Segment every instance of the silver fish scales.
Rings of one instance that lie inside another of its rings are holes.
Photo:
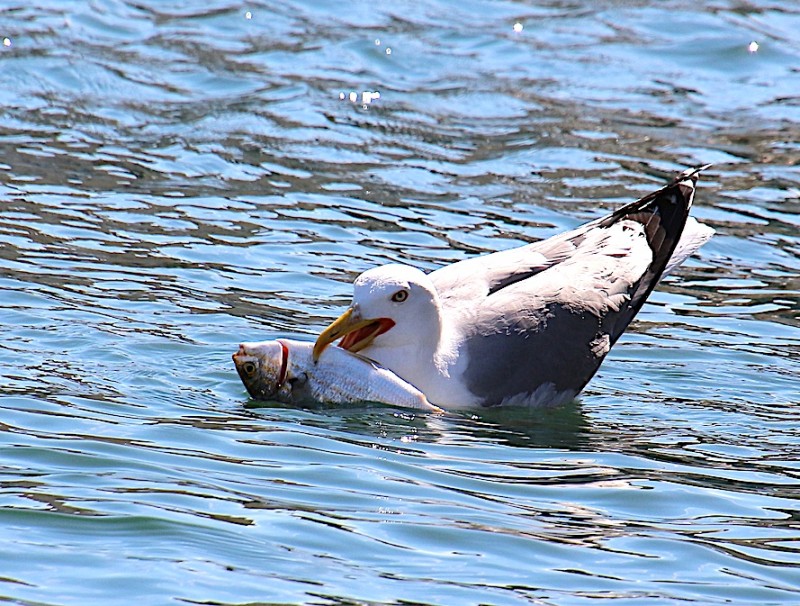
[[[343,404],[370,402],[433,411],[442,410],[429,402],[423,393],[390,371],[365,358],[336,347],[328,348],[316,363],[312,358],[313,343],[287,339],[278,339],[270,341],[243,343],[232,357],[239,376],[251,397],[260,400],[272,400],[296,405],[312,403]]]

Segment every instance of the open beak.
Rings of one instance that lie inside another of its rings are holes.
[[[331,324],[320,334],[315,343],[312,355],[315,364],[326,347],[342,337],[341,347],[355,353],[370,345],[377,336],[384,333],[394,326],[395,322],[388,318],[362,319],[360,315],[353,307],[349,307],[340,317]]]

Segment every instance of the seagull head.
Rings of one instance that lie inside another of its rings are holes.
[[[314,346],[313,355],[315,362],[329,344],[341,339],[340,346],[354,353],[368,348],[367,355],[379,362],[384,363],[374,352],[379,349],[387,351],[423,347],[430,341],[434,347],[440,333],[439,305],[435,287],[428,276],[416,268],[398,264],[390,264],[371,269],[361,274],[354,282],[354,294],[352,303],[346,311],[320,334]]]

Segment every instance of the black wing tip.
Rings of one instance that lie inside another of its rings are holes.
[[[682,200],[686,213],[691,207],[693,200],[696,184],[699,178],[700,173],[712,166],[710,163],[686,169],[678,174],[665,186],[645,196],[630,206],[636,206],[640,209],[644,209],[654,202],[657,205],[665,201],[676,202],[669,195],[671,191],[677,190]]]
[[[654,278],[650,286],[654,286],[681,236],[694,199],[695,185],[701,172],[709,168],[711,164],[706,164],[686,169],[674,177],[668,184],[636,201],[622,207],[604,219],[600,224],[607,227],[621,220],[631,220],[643,224],[648,243],[652,250],[654,259],[649,272]]]
[[[690,197],[694,190],[700,174],[703,171],[711,167],[711,163],[687,169],[675,176],[671,183],[670,183],[663,189],[667,189],[678,186],[685,197],[689,196]],[[689,200],[689,205],[691,205],[691,200]]]
[[[686,169],[680,173],[675,177],[674,182],[675,183],[689,179],[696,181],[700,173],[704,171],[714,165],[710,163]]]
[[[683,232],[692,204],[695,191],[695,185],[701,172],[709,168],[710,163],[697,167],[686,169],[673,178],[667,185],[620,209],[615,219],[619,220],[628,219],[640,222],[644,227],[648,244],[652,251],[653,259],[648,268],[632,290],[629,306],[626,312],[622,313],[616,327],[612,333],[612,344],[616,341],[644,303],[657,284]]]

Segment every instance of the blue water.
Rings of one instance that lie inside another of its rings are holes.
[[[800,604],[800,59],[800,11],[795,2],[473,2],[258,2],[43,2],[0,6],[0,601],[18,605],[199,604],[598,604]],[[302,410],[250,403],[229,359],[238,342],[284,336],[311,339],[348,304],[353,277],[376,264],[399,260],[426,268],[550,236],[654,189],[679,169],[714,162],[701,179],[694,214],[719,234],[659,288],[578,401],[555,411],[485,411],[441,417],[378,407]]]

